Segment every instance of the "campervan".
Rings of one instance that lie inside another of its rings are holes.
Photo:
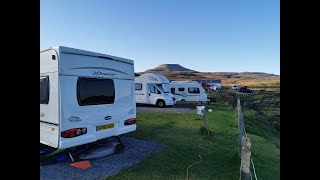
[[[197,102],[199,103],[208,101],[206,92],[205,91],[203,87],[198,83],[194,81],[171,81],[171,83],[170,84],[166,84],[165,86],[173,95],[176,99],[176,101],[185,102]]]
[[[169,105],[173,105],[175,104],[175,100],[172,94],[166,89],[164,85],[169,84],[170,82],[166,77],[159,74],[151,73],[147,73],[140,76],[136,77],[135,78],[135,89],[136,103],[147,104],[155,105],[159,107],[165,107]]]
[[[134,91],[134,61],[113,56],[60,46],[40,51],[40,143],[54,148],[61,149],[69,148],[95,142],[102,139],[116,137],[136,130],[136,111]]]

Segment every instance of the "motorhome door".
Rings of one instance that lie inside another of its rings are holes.
[[[162,97],[161,91],[155,86],[157,85],[149,85],[149,93],[148,91],[149,99],[149,103],[152,104],[156,104],[157,99],[159,99],[159,97]]]

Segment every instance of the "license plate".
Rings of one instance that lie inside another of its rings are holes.
[[[109,129],[114,128],[114,124],[104,124],[106,125],[101,125],[96,127],[96,131],[106,130]]]

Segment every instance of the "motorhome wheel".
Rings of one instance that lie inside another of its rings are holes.
[[[166,106],[165,101],[163,100],[158,100],[156,104],[157,106],[162,108]]]
[[[179,101],[182,103],[186,103],[186,101],[187,100],[183,99]]]

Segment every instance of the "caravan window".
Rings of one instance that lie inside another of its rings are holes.
[[[48,104],[49,102],[49,76],[45,76],[47,77],[40,77],[40,104]]]
[[[112,104],[114,103],[115,95],[115,90],[114,81],[111,79],[107,79],[87,78],[79,78],[77,84],[77,92],[78,102],[80,106],[92,105],[107,104]]]
[[[171,93],[174,94],[175,92],[175,88],[171,88]]]
[[[142,90],[142,84],[140,83],[135,83],[135,90]]]
[[[184,92],[185,90],[185,88],[178,88],[179,93],[180,92]]]
[[[193,87],[189,88],[188,89],[189,94],[190,93],[199,94],[200,92],[199,88]]]

